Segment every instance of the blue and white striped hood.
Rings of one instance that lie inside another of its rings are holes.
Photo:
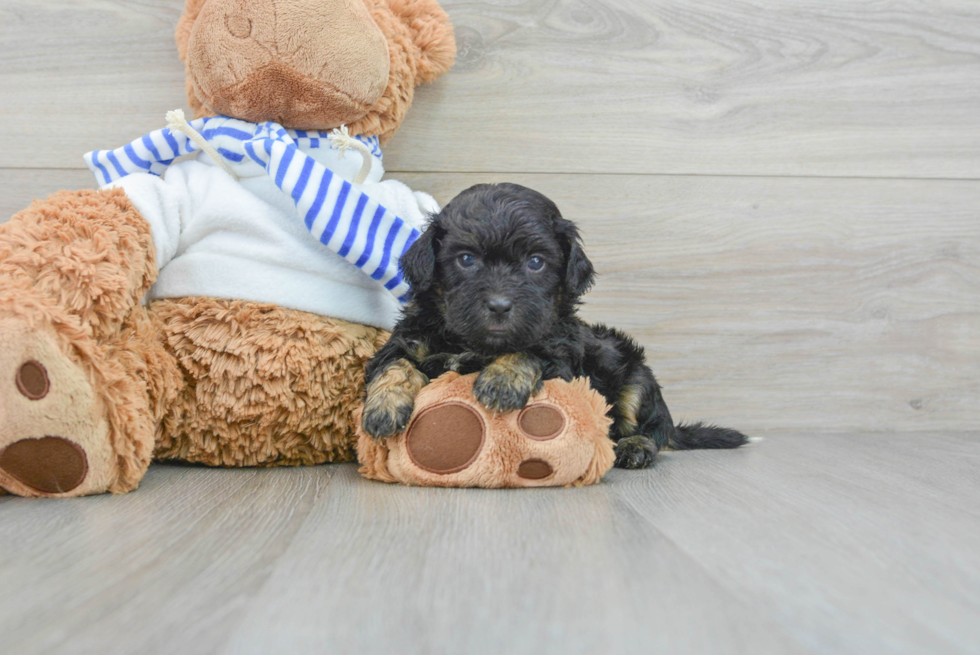
[[[224,162],[216,162],[239,178],[266,175],[295,203],[298,218],[320,242],[381,284],[403,303],[409,298],[410,290],[398,265],[399,260],[419,236],[418,230],[372,198],[368,192],[370,185],[353,184],[319,162],[322,156],[337,157],[343,152],[331,144],[330,133],[323,131],[290,130],[271,122],[258,124],[227,117],[207,117],[188,122],[220,155]],[[160,176],[177,157],[197,152],[199,148],[188,135],[180,131],[165,128],[150,133],[118,149],[92,151],[83,156],[87,165],[101,184],[109,184],[131,174],[144,173]],[[373,159],[369,181],[380,181],[382,154],[377,137],[352,137],[367,147]],[[199,153],[200,158],[208,161],[206,153]]]

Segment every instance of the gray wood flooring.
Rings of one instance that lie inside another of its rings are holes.
[[[155,465],[136,493],[62,502],[0,497],[0,628],[4,653],[268,653],[273,652],[458,653],[976,653],[980,647],[980,508],[976,502],[980,467],[979,434],[781,433],[739,451],[667,453],[653,471],[613,471],[602,485],[589,488],[522,491],[450,490],[397,487],[361,480],[352,465],[272,470],[221,470]]]
[[[384,153],[390,175],[445,201],[474,182],[510,180],[543,190],[579,225],[600,277],[583,313],[632,332],[648,350],[675,416],[734,425],[767,439],[738,452],[668,453],[651,472],[614,471],[597,487],[516,492],[403,488],[360,480],[353,465],[274,470],[222,470],[154,465],[136,493],[54,502],[0,496],[0,653],[693,653],[980,653],[980,87],[980,3],[973,0],[708,0],[446,0],[461,50],[451,74],[418,92],[410,116]],[[80,154],[120,145],[163,125],[165,111],[185,105],[183,72],[171,38],[183,0],[1,0],[0,22],[0,220],[53,190],[94,186]]]

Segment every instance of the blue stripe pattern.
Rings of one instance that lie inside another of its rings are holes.
[[[347,236],[338,252],[340,256],[345,257],[348,253],[353,244],[354,238],[356,236],[361,216],[363,215],[363,211],[367,201],[367,196],[363,194],[358,201],[351,220],[351,226]]]
[[[261,166],[278,187],[292,199],[307,228],[315,238],[393,293],[400,302],[407,302],[412,293],[397,263],[420,234],[416,229],[356,187],[302,152],[299,148],[332,148],[328,131],[288,130],[275,123],[256,124],[222,116],[197,119],[189,124],[210,142],[227,161],[233,164],[253,162]],[[108,184],[132,173],[162,174],[175,158],[195,152],[198,148],[185,134],[164,128],[112,151],[96,150],[84,155],[86,164],[101,184]],[[376,157],[381,158],[379,138],[356,136]]]

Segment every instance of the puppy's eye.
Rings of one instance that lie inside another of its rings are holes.
[[[469,253],[463,253],[458,255],[456,260],[458,265],[462,268],[472,268],[476,263],[476,258],[473,254]]]
[[[545,262],[543,258],[539,256],[532,256],[526,263],[527,268],[532,271],[540,271],[545,266]]]

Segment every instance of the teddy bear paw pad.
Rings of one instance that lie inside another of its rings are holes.
[[[422,470],[438,474],[448,474],[463,470],[475,461],[484,446],[485,426],[479,414],[473,408],[461,403],[448,403],[429,407],[419,413],[406,432],[405,441],[406,452],[413,463]]]
[[[19,368],[16,377],[16,385],[19,392],[30,400],[38,400],[46,396],[50,388],[50,382],[48,378],[46,369],[38,362],[32,360],[25,363]]]
[[[0,452],[0,469],[21,483],[38,492],[50,494],[67,493],[78,487],[83,482],[88,470],[87,458],[80,446],[66,439],[47,436],[48,437],[22,439],[9,445]]]
[[[554,471],[553,467],[547,462],[538,458],[524,460],[517,469],[517,475],[522,478],[528,480],[542,480],[552,475]]]
[[[556,408],[549,405],[535,404],[525,408],[518,416],[518,424],[525,435],[535,440],[544,441],[553,439],[561,433],[565,425],[564,415]]]

